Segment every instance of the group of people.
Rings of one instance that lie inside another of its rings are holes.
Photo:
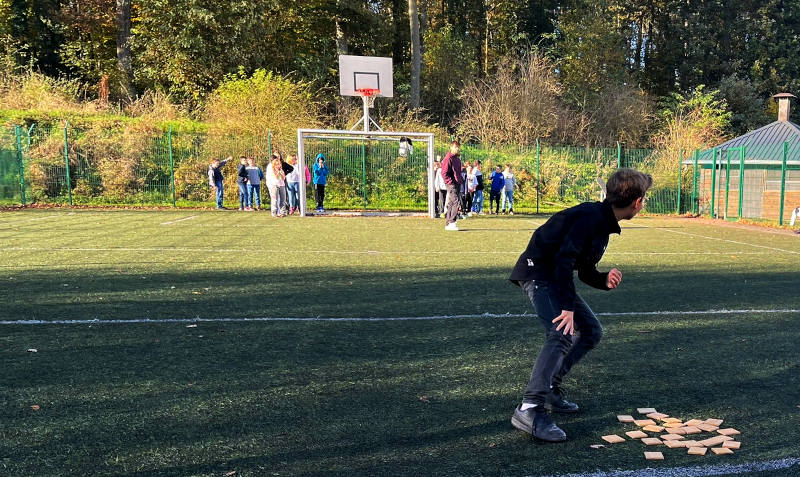
[[[297,157],[291,154],[286,162],[280,152],[274,152],[271,157],[264,172],[253,157],[240,156],[240,162],[237,172],[237,183],[239,190],[239,211],[261,210],[261,183],[265,180],[270,198],[270,209],[272,217],[281,217],[294,214],[300,207],[300,182],[302,178],[297,166]],[[318,212],[324,211],[325,186],[330,171],[325,163],[325,156],[319,153],[313,168],[313,178],[308,167],[303,168],[307,186],[313,181],[315,185],[315,196]],[[234,158],[230,156],[223,160],[213,159],[208,170],[208,182],[215,194],[216,209],[224,209],[224,193],[222,167]]]
[[[459,156],[460,146],[459,141],[453,141],[447,154],[443,160],[437,159],[434,163],[435,177],[434,181],[436,218],[444,215],[447,221],[446,230],[458,230],[455,220],[478,214],[483,215],[485,186],[482,168],[482,161],[478,160],[471,162],[462,163]],[[489,177],[489,206],[488,213],[497,215],[507,213],[513,216],[513,196],[516,185],[516,179],[509,163],[504,166],[497,165]],[[450,207],[451,217],[448,217],[448,204]],[[453,198],[448,197],[452,192]]]

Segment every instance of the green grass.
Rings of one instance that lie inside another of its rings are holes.
[[[606,332],[602,343],[573,372],[567,383],[570,398],[582,405],[583,413],[556,419],[571,439],[560,445],[537,444],[510,428],[509,417],[518,401],[543,338],[536,317],[471,318],[459,320],[357,322],[202,322],[190,329],[184,323],[0,326],[0,471],[6,475],[221,475],[234,470],[240,475],[526,475],[758,461],[797,456],[791,438],[800,424],[800,331],[797,313],[684,314],[680,311],[719,309],[796,309],[798,237],[765,230],[709,225],[690,219],[642,218],[623,223],[623,235],[613,238],[600,268],[620,267],[625,277],[621,288],[610,293],[577,287],[597,313],[673,310],[676,314],[601,316]],[[489,217],[462,221],[462,234],[444,233],[442,222],[423,218],[270,218],[264,212],[27,210],[0,213],[0,320],[23,320],[255,317],[384,317],[533,312],[528,300],[505,278],[542,216]],[[644,405],[681,417],[718,417],[742,431],[742,449],[733,456],[692,456],[664,447],[665,462],[645,462],[639,442],[628,442],[600,450],[589,449],[603,435],[631,430],[614,418]]]

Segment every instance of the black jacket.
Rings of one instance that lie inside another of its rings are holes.
[[[576,293],[573,278],[573,271],[577,269],[580,280],[596,289],[609,290],[606,286],[607,273],[600,273],[596,267],[604,253],[611,233],[619,234],[621,230],[610,203],[605,201],[583,203],[557,213],[535,231],[526,249],[519,258],[511,274],[509,280],[518,285],[520,281],[533,280],[543,280],[551,283],[556,293],[562,310],[573,310]]]

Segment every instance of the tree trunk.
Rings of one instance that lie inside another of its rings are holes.
[[[131,26],[131,0],[116,0],[116,11],[117,35],[116,39],[117,55],[117,62],[118,68],[121,74],[121,81],[124,94],[131,98],[136,94],[132,84],[133,80],[132,58],[130,46]]]
[[[340,20],[342,11],[341,2],[337,1],[336,4],[335,27],[336,31],[336,41],[337,55],[348,55],[348,47],[346,38],[342,29]]]
[[[411,72],[410,99],[410,105],[412,109],[418,109],[420,106],[420,79],[421,61],[420,38],[419,16],[417,10],[417,0],[408,0],[409,8],[409,16],[411,39],[411,55],[412,59]]]

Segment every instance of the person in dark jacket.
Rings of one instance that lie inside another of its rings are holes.
[[[451,231],[459,231],[457,224],[459,206],[461,201],[460,194],[460,187],[464,180],[462,177],[462,164],[459,157],[460,143],[457,141],[452,141],[450,145],[449,151],[445,156],[441,164],[442,175],[447,191],[445,205],[446,230]]]
[[[587,202],[557,213],[535,231],[526,249],[518,259],[509,279],[526,293],[545,329],[545,342],[535,362],[521,405],[516,408],[511,420],[514,427],[544,441],[557,442],[566,440],[566,434],[552,420],[546,410],[570,414],[579,410],[577,405],[565,399],[561,386],[564,377],[577,362],[600,341],[603,332],[602,325],[589,307],[576,292],[572,275],[577,269],[579,278],[588,285],[603,290],[618,288],[623,274],[614,267],[607,273],[600,273],[596,267],[604,253],[611,233],[621,233],[618,221],[633,219],[646,204],[646,193],[652,185],[652,178],[648,175],[625,167],[612,174],[607,183],[607,196],[603,202]]]
[[[329,170],[325,162],[325,158],[324,154],[320,153],[316,156],[316,162],[313,167],[313,181],[315,186],[316,212],[324,212],[324,208],[325,188],[329,174]]]
[[[229,157],[222,161],[215,159],[212,160],[208,170],[208,179],[210,187],[214,190],[216,201],[216,208],[219,210],[225,209],[223,202],[224,195],[223,186],[224,177],[220,169],[223,166],[233,158],[229,156]]]
[[[240,165],[238,166],[237,177],[237,183],[239,190],[239,210],[241,211],[246,209],[249,205],[249,199],[247,183],[248,177],[247,167],[249,162],[245,156],[240,156]]]
[[[505,186],[505,177],[502,172],[502,168],[499,164],[490,177],[491,181],[489,214],[492,214],[492,208],[494,203],[494,213],[495,215],[499,214],[499,211],[501,195]]]

